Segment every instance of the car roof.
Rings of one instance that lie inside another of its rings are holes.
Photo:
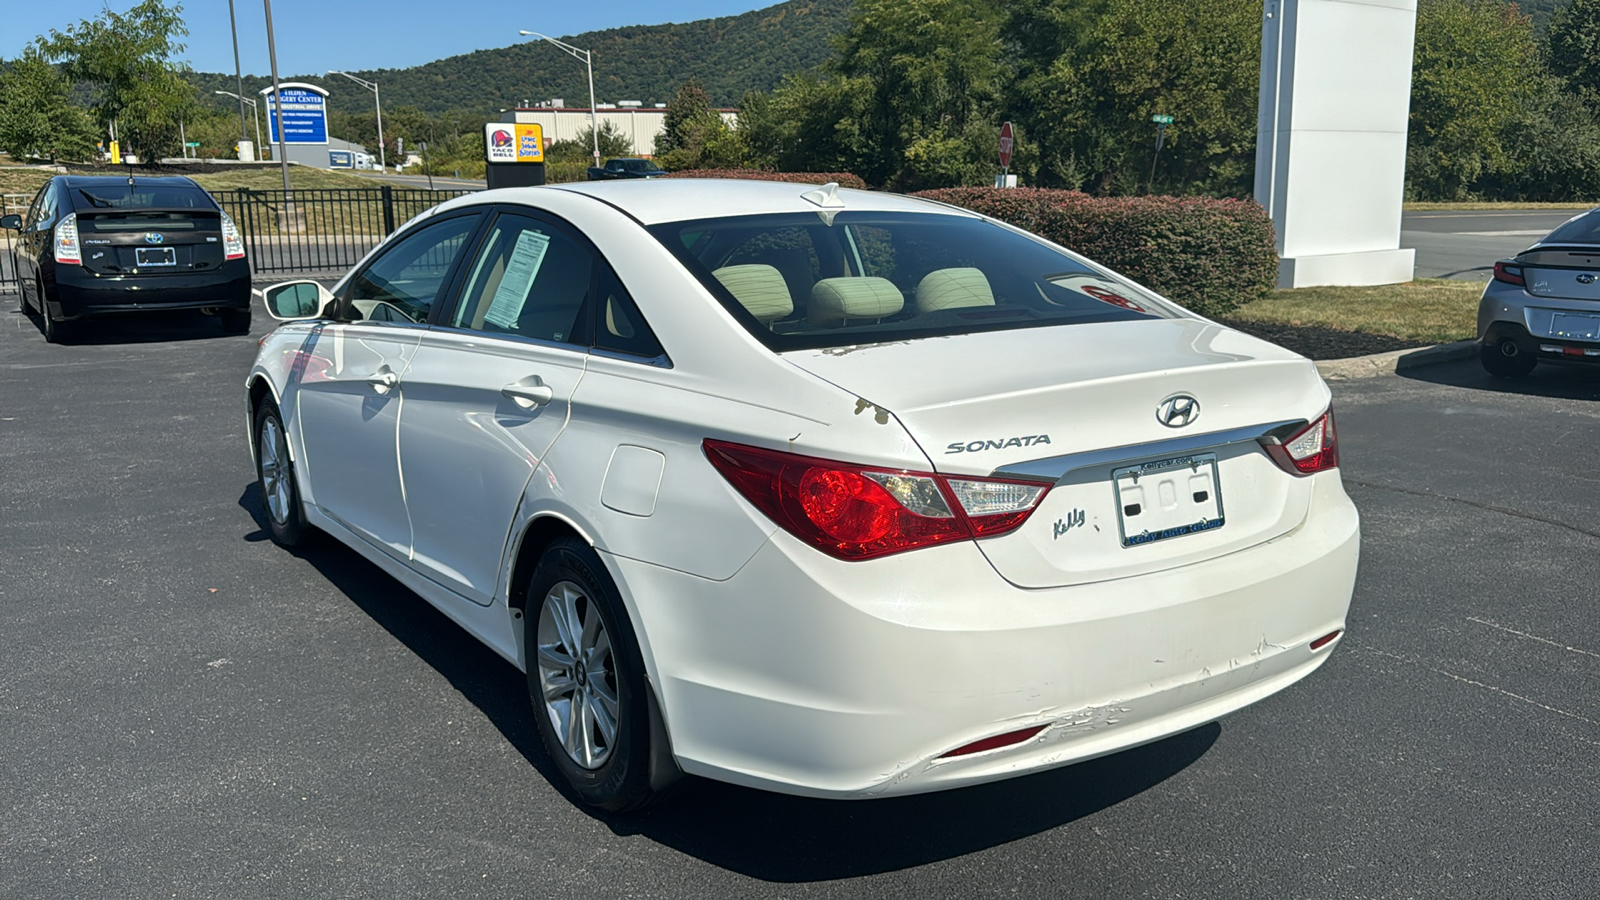
[[[898,194],[839,188],[836,194],[843,207],[823,207],[801,197],[819,189],[819,185],[736,179],[668,179],[580,182],[545,187],[513,189],[506,192],[513,203],[523,191],[560,190],[589,196],[614,206],[646,226],[679,221],[755,214],[816,213],[829,209],[849,211],[938,213],[971,216],[970,212]],[[538,205],[537,193],[526,198],[530,204]]]
[[[108,176],[62,175],[56,176],[57,180],[69,187],[95,187],[124,184],[129,182],[130,176]],[[155,184],[151,186],[186,186],[204,190],[189,177],[176,175],[160,176],[134,175],[131,178],[135,184]]]

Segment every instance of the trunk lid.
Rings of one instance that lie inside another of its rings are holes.
[[[167,274],[187,274],[219,268],[225,260],[220,212],[213,209],[142,209],[78,210],[77,219],[84,267],[98,274],[147,276]]]
[[[1534,248],[1519,255],[1518,260],[1522,265],[1526,289],[1529,294],[1537,297],[1600,302],[1600,247],[1560,247]]]
[[[1310,362],[1282,348],[1200,319],[1169,319],[1048,327],[789,353],[786,360],[857,395],[858,414],[888,413],[899,420],[942,474],[1012,475],[1052,481],[1056,484],[1020,530],[977,543],[1003,577],[1023,587],[1048,587],[1136,575],[1218,556],[1279,537],[1303,521],[1310,499],[1310,481],[1279,469],[1254,438],[1274,425],[1284,437],[1297,421],[1312,421],[1328,407],[1329,393]],[[1197,400],[1200,412],[1184,427],[1167,427],[1157,420],[1157,408],[1176,394]],[[1202,521],[1194,532],[1150,540],[1147,535]]]

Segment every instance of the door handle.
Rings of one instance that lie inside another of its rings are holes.
[[[554,397],[553,389],[545,384],[539,376],[535,375],[505,385],[501,390],[502,395],[512,400],[522,409],[532,409],[550,403]]]
[[[375,392],[381,395],[386,394],[399,382],[399,376],[395,373],[386,364],[382,366],[372,375],[365,379]]]

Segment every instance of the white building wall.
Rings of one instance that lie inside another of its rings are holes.
[[[631,141],[633,156],[654,156],[656,138],[662,132],[665,115],[665,109],[620,107],[596,109],[597,125],[603,130],[608,122]],[[590,127],[591,117],[589,108],[522,108],[508,111],[500,117],[502,122],[541,125],[546,141],[576,140]],[[731,128],[737,125],[737,112],[732,110],[721,110],[721,115]]]

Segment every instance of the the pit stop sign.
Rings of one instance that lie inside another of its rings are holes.
[[[1008,168],[1011,160],[1013,149],[1013,130],[1011,122],[1005,122],[1001,128],[999,140],[999,155],[1002,168]]]

